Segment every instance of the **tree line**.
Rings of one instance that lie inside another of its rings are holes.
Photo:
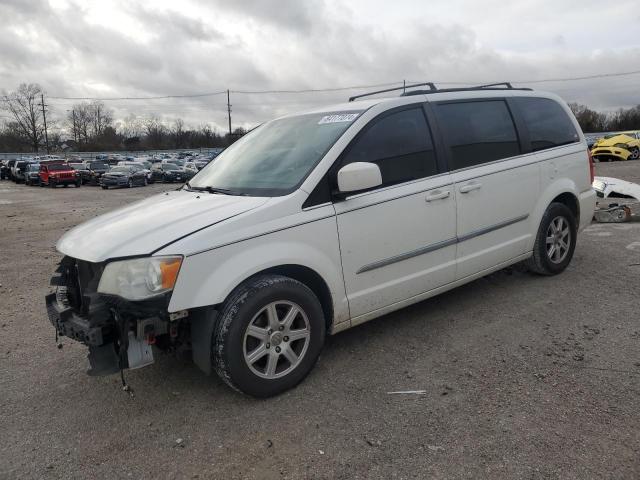
[[[48,146],[51,151],[57,151],[66,146],[72,151],[98,151],[145,150],[225,147],[247,132],[242,128],[236,128],[231,135],[220,133],[207,124],[192,128],[179,118],[169,123],[164,122],[157,116],[142,118],[131,115],[120,121],[115,120],[113,111],[100,101],[85,101],[74,104],[67,112],[63,120],[54,121],[46,108],[46,97],[41,87],[37,84],[21,84],[15,91],[3,92],[0,98],[0,109],[4,114],[0,117],[3,121],[0,127],[0,151],[9,152],[35,152],[44,150]]]
[[[156,116],[141,118],[132,114],[120,121],[115,120],[113,111],[100,101],[80,102],[72,106],[62,121],[53,121],[46,108],[46,97],[39,84],[21,84],[16,90],[2,93],[0,97],[0,110],[4,113],[0,127],[0,152],[37,152],[49,147],[55,152],[65,145],[72,151],[103,151],[225,147],[247,132],[241,128],[235,129],[231,135],[219,133],[208,124],[203,124],[195,128],[187,126],[183,120],[179,118],[168,124]],[[584,132],[598,132],[632,130],[640,130],[640,105],[607,113],[595,111],[584,105],[571,102],[570,106]]]

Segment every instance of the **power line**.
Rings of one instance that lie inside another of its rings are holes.
[[[573,77],[565,77],[544,79],[528,80],[513,80],[509,83],[516,84],[534,84],[545,83],[560,82],[577,81],[594,79],[627,76],[640,74],[640,70],[634,70],[636,71],[609,73],[597,74],[585,76]],[[444,85],[465,85],[485,83],[496,83],[491,81],[479,81],[457,82],[442,82],[436,81],[433,83]],[[414,80],[409,82],[414,83]]]
[[[189,98],[205,97],[225,94],[226,90],[223,91],[206,93],[196,94],[172,95],[158,96],[134,97],[73,97],[53,96],[49,96],[48,99],[67,100],[95,100],[104,101],[127,100],[144,100]]]
[[[347,86],[341,87],[306,89],[262,90],[229,90],[230,93],[241,94],[290,94],[335,92],[359,89],[385,87],[403,84],[403,81],[375,84]],[[168,95],[160,96],[130,97],[77,97],[49,96],[48,99],[63,100],[95,100],[99,101],[138,100],[153,100],[208,97],[226,94],[227,89],[219,91],[195,94]],[[517,80],[511,81],[511,83],[522,84],[534,84],[543,83],[576,81],[603,78],[619,77],[640,74],[640,70],[633,71],[597,74],[585,76],[524,80]],[[487,79],[482,81],[450,82],[433,81],[433,83],[444,85],[466,85],[484,83],[488,83]],[[408,81],[411,83],[420,83],[417,81]]]

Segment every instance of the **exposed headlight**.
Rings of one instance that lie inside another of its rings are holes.
[[[171,291],[175,285],[183,258],[182,256],[164,256],[160,257],[149,257],[110,262],[106,266],[102,274],[98,287],[98,293],[117,295],[129,300],[143,300]]]

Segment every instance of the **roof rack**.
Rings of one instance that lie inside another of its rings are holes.
[[[437,90],[436,86],[431,82],[424,82],[426,83],[421,83],[409,85],[404,85],[400,87],[386,89],[358,95],[349,98],[349,102],[352,102],[357,99],[369,96],[393,91],[404,90],[408,88],[412,88],[422,86],[427,86],[431,89],[428,91],[433,91]]]
[[[531,88],[519,87],[517,88],[512,86],[511,82],[503,82],[476,86],[452,88],[440,89],[436,87],[434,83],[430,82],[408,85],[401,87],[394,88],[377,91],[350,97],[349,102],[353,101],[360,98],[386,92],[401,90],[421,86],[429,86],[429,90],[420,90],[404,91],[399,96],[408,96],[438,93],[470,91],[487,90],[508,90],[531,91]]]

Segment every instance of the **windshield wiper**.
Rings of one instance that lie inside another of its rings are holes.
[[[240,192],[228,189],[209,186],[202,187],[198,187],[192,186],[188,182],[184,185],[191,190],[200,191],[205,191],[212,194],[221,194],[235,196],[247,196],[247,194]]]

